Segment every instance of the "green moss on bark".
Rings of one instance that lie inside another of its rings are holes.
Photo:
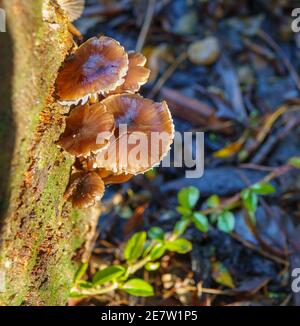
[[[0,136],[6,136],[10,133],[14,141],[9,180],[6,186],[7,204],[1,236],[0,261],[0,269],[6,271],[6,291],[0,294],[0,303],[8,305],[65,305],[74,273],[82,259],[86,244],[95,226],[99,211],[93,210],[72,212],[71,208],[63,199],[63,194],[68,183],[73,158],[57,148],[55,142],[64,128],[63,108],[56,103],[53,95],[54,85],[58,69],[73,46],[73,41],[68,29],[68,21],[54,0],[38,0],[34,1],[20,0],[4,0],[3,5],[7,12],[9,28],[13,43],[13,68],[11,108],[15,126],[9,130],[8,126],[0,132]],[[10,109],[8,105],[2,107],[1,111],[5,112]],[[10,82],[8,73],[5,83]],[[0,46],[8,47],[8,43]]]

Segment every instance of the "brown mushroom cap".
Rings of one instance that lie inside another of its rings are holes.
[[[81,16],[84,9],[85,4],[85,0],[57,0],[58,3],[61,7],[66,13],[67,16],[69,17],[70,21],[73,21],[77,19]]]
[[[128,71],[126,76],[125,77],[125,81],[121,86],[117,87],[115,91],[113,91],[114,94],[127,92],[131,92],[133,93],[138,91],[142,85],[143,85],[148,81],[150,74],[150,70],[144,66],[146,62],[146,57],[144,56],[140,53],[130,52],[129,54],[128,52],[129,66]]]
[[[83,106],[79,106],[74,108],[66,119],[66,127],[58,142],[58,145],[71,154],[75,156],[87,156],[92,152],[96,152],[108,146],[109,140],[114,131],[115,122],[113,114],[108,112],[102,103],[97,103],[92,105],[87,104]],[[101,142],[99,141],[99,137],[102,137]]]
[[[118,184],[126,182],[130,180],[134,175],[130,174],[126,174],[124,173],[120,174],[116,174],[112,171],[111,171],[104,169],[96,169],[95,171],[102,179],[105,185],[112,184]]]
[[[101,199],[104,193],[105,188],[104,183],[101,178],[97,173],[93,172],[79,172],[71,175],[70,182],[68,187],[65,193],[64,198],[72,202],[73,207],[80,208],[87,208],[95,204],[95,201]]]
[[[77,104],[82,100],[82,104],[86,103],[90,97],[100,94],[104,94],[114,90],[124,83],[124,78],[128,70],[128,56],[123,47],[116,41],[108,37],[102,36],[98,38],[93,37],[81,45],[75,53],[68,58],[59,73],[56,82],[56,91],[60,104],[67,105]]]
[[[113,171],[117,175],[122,173],[135,175],[146,171],[159,164],[163,157],[168,153],[174,137],[174,125],[166,102],[156,103],[150,99],[146,99],[136,94],[120,94],[118,95],[113,95],[105,99],[101,102],[105,105],[108,111],[113,114],[116,122],[116,129],[114,135],[115,139],[111,139],[108,147],[96,155],[96,160],[98,167]],[[140,150],[136,157],[132,156],[137,145],[140,145]],[[134,142],[133,137],[138,137],[141,141]],[[124,150],[127,149],[127,158],[124,159]],[[125,124],[127,129],[125,134],[123,128]],[[164,136],[164,141],[160,141],[160,136]],[[127,148],[122,147],[124,143],[127,144]],[[157,140],[156,146],[151,145]],[[131,140],[133,144],[129,144]]]

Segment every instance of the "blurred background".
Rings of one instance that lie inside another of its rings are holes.
[[[156,168],[121,185],[112,185],[107,188],[103,202],[96,243],[88,269],[88,275],[92,276],[100,269],[123,261],[123,250],[129,238],[138,232],[146,231],[149,239],[167,238],[174,228],[191,243],[191,247],[166,251],[157,264],[138,269],[134,274],[154,285],[155,295],[147,298],[141,298],[122,293],[113,293],[77,300],[74,304],[85,305],[300,305],[300,295],[291,290],[291,271],[300,265],[300,207],[299,203],[300,173],[290,166],[299,166],[300,148],[300,79],[299,74],[300,34],[292,30],[292,10],[300,5],[299,1],[277,0],[118,0],[87,0],[83,16],[74,23],[85,39],[103,34],[115,38],[128,50],[140,50],[147,58],[147,64],[151,71],[150,82],[142,88],[142,94],[156,100],[166,99],[173,115],[176,131],[205,131],[205,170],[202,178],[192,179],[185,178],[185,168]],[[190,213],[193,218],[179,231],[178,221],[187,220]],[[197,151],[195,141],[189,151]]]

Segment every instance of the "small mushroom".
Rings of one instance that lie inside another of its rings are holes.
[[[71,175],[70,182],[64,196],[65,200],[68,200],[72,202],[73,207],[80,208],[87,208],[94,205],[96,201],[100,200],[103,196],[105,187],[103,182],[101,178],[97,173],[93,172],[79,172]]]
[[[81,104],[85,104],[90,98],[98,97],[98,94],[102,95],[111,92],[124,83],[124,79],[128,70],[128,56],[123,47],[117,41],[108,37],[102,36],[98,38],[93,37],[81,45],[76,52],[69,57],[65,62],[57,77],[56,84],[56,92],[59,102],[63,105],[67,105],[78,104],[81,100]]]
[[[77,171],[93,171],[95,166],[97,167],[95,162],[95,158],[93,154],[90,155],[86,157],[80,156],[82,157],[77,157],[73,166]]]
[[[136,94],[120,94],[113,95],[100,102],[105,105],[108,111],[113,114],[116,122],[116,128],[113,139],[111,139],[108,147],[96,155],[96,162],[98,167],[113,171],[116,174],[130,174],[134,175],[145,172],[154,166],[159,164],[163,157],[168,153],[174,137],[174,128],[172,119],[166,102],[156,103],[150,99],[146,99]]]
[[[87,104],[83,106],[78,106],[74,108],[66,119],[66,127],[57,144],[71,154],[78,157],[81,156],[88,156],[91,152],[95,153],[103,149],[108,146],[109,140],[113,134],[115,125],[114,117],[112,113],[107,112],[106,107],[101,103],[97,103],[92,105]],[[99,141],[99,137],[101,137],[101,141]]]
[[[128,53],[129,65],[128,71],[125,77],[125,82],[121,86],[117,87],[115,91],[113,91],[114,94],[128,92],[134,93],[138,91],[142,85],[143,85],[148,81],[150,74],[150,70],[144,66],[146,63],[146,57],[140,53],[132,52]]]
[[[57,0],[57,1],[60,6],[66,13],[71,22],[77,19],[82,15],[85,5],[85,0]]]
[[[116,174],[112,171],[111,171],[104,169],[96,169],[96,171],[98,174],[102,179],[105,185],[112,184],[118,184],[126,182],[130,180],[134,175],[130,174],[126,174],[124,173],[120,174]]]

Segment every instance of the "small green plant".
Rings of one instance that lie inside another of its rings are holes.
[[[181,220],[177,223],[181,228],[182,234],[188,226],[193,223],[196,228],[200,231],[204,233],[208,232],[209,226],[209,220],[204,211],[198,211],[194,209],[200,197],[200,193],[198,189],[191,186],[192,187],[183,188],[178,194],[178,201],[179,205],[176,210],[182,215]],[[226,209],[220,209],[218,212],[209,214],[210,222],[217,225],[217,226],[221,231],[229,233],[233,231],[235,222],[233,213]],[[219,207],[221,204],[220,198],[216,195],[213,195],[207,199],[206,203],[207,207],[215,209]]]
[[[150,296],[154,295],[154,290],[151,284],[140,278],[131,278],[137,271],[143,268],[149,271],[156,271],[160,266],[159,259],[168,251],[183,254],[189,252],[192,248],[191,242],[179,236],[183,233],[176,228],[170,233],[165,233],[160,227],[153,227],[147,232],[143,231],[135,233],[128,241],[123,251],[125,261],[123,265],[112,265],[97,272],[91,281],[87,281],[83,279],[89,264],[83,264],[77,272],[75,276],[71,293],[71,297],[82,297],[94,295],[99,295],[108,293],[114,290],[120,290],[136,296]]]
[[[271,184],[262,182],[261,183],[257,183],[248,188],[244,189],[241,193],[241,196],[243,203],[244,208],[247,210],[249,217],[251,221],[255,226],[256,223],[256,219],[255,215],[257,208],[258,199],[258,195],[267,195],[272,193],[275,192],[275,189]]]
[[[192,186],[180,189],[177,197],[179,205],[177,208],[177,210],[182,216],[181,220],[176,224],[175,229],[180,230],[181,235],[191,223],[194,223],[195,227],[202,232],[207,232],[209,227],[209,223],[207,217],[199,211],[194,210],[195,207],[200,197],[200,193],[198,189]]]
[[[176,222],[172,232],[165,233],[161,228],[155,226],[149,229],[148,232],[143,231],[135,233],[128,241],[125,246],[123,251],[124,261],[123,265],[112,265],[97,272],[89,282],[83,279],[88,267],[87,263],[82,265],[75,275],[73,285],[71,292],[71,297],[81,297],[104,294],[116,290],[124,291],[132,295],[139,296],[150,296],[154,295],[154,290],[151,284],[142,279],[134,277],[135,273],[143,268],[149,271],[154,271],[160,268],[160,264],[159,260],[167,251],[182,254],[189,252],[192,248],[192,243],[182,236],[188,227],[192,224],[201,232],[206,233],[209,229],[210,223],[216,225],[218,229],[229,234],[234,230],[235,222],[235,217],[231,210],[234,208],[243,206],[247,211],[254,224],[255,222],[255,214],[257,207],[258,195],[266,195],[276,191],[270,183],[262,182],[253,185],[243,190],[235,196],[233,201],[223,204],[217,195],[213,195],[208,198],[205,203],[207,209],[201,210],[195,210],[196,206],[200,198],[200,193],[198,189],[192,186],[184,188],[178,193],[178,203],[177,210],[181,215],[180,220]],[[215,278],[218,282],[226,285],[232,287],[233,283],[230,280],[227,272],[223,266],[219,264],[215,264]]]
[[[218,229],[226,233],[229,233],[233,231],[235,226],[235,219],[234,215],[230,210],[230,206],[222,208],[221,207],[221,202],[220,198],[216,195],[212,195],[207,199],[206,204],[208,208],[212,209],[216,209],[216,212],[212,212],[210,215],[210,220],[212,224],[216,224]]]
[[[210,196],[206,201],[207,210],[196,211],[195,207],[200,197],[200,193],[198,189],[192,186],[191,187],[183,188],[178,194],[178,205],[177,210],[182,216],[175,229],[180,228],[181,235],[191,223],[201,232],[206,233],[209,228],[209,222],[216,225],[219,230],[229,234],[234,230],[235,224],[235,217],[232,211],[232,209],[241,205],[245,208],[253,224],[256,222],[255,215],[259,195],[267,195],[276,191],[270,183],[264,182],[260,182],[242,190],[236,201],[223,205],[222,204],[220,198],[216,195]],[[241,197],[241,203],[239,200]]]

